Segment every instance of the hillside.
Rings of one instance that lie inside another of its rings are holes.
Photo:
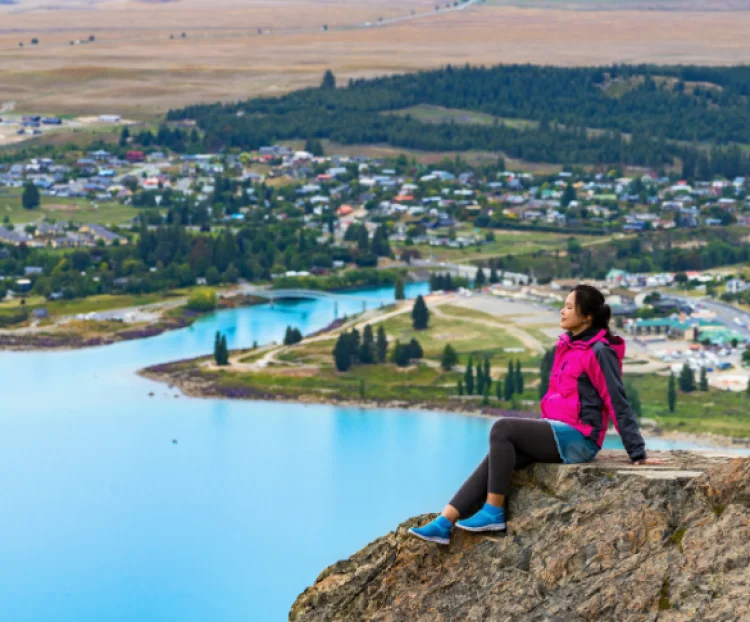
[[[556,620],[568,622],[725,621],[747,620],[747,593],[750,582],[750,459],[684,452],[664,452],[665,467],[632,467],[621,452],[603,452],[592,465],[536,465],[516,475],[510,502],[510,532],[505,536],[484,536],[455,530],[449,547],[432,546],[408,535],[406,529],[432,518],[426,515],[410,519],[352,556],[329,567],[298,598],[290,611],[289,622],[410,621],[430,622],[523,620],[527,622]]]
[[[725,151],[711,155],[711,161],[723,163],[718,173],[735,176],[747,169],[747,157],[737,143],[750,143],[749,72],[746,66],[732,67],[624,65],[572,68],[525,65],[447,67],[441,69],[367,80],[349,81],[344,88],[331,88],[336,78],[328,73],[328,87],[300,90],[279,98],[251,99],[241,103],[192,106],[169,112],[168,120],[195,119],[205,133],[206,148],[231,147],[254,149],[274,141],[312,137],[328,139],[341,144],[387,144],[399,147],[435,151],[489,150],[533,162],[556,162],[566,164],[616,163],[655,167],[672,166],[679,157],[687,169],[686,176],[701,163],[703,143],[732,146]],[[436,123],[414,113],[415,109],[425,112],[425,105],[449,110],[482,113],[481,122],[465,123],[446,117]]]

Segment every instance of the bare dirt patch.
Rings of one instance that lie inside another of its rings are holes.
[[[184,0],[178,3],[107,2],[94,5],[75,4],[76,10],[44,10],[36,0],[25,0],[20,6],[0,6],[0,89],[5,101],[15,101],[18,110],[79,114],[116,113],[143,120],[190,103],[273,95],[319,83],[324,70],[332,68],[341,85],[351,78],[376,76],[453,64],[539,63],[568,66],[614,63],[738,64],[750,62],[746,34],[750,29],[750,12],[650,10],[572,10],[479,5],[464,11],[380,27],[352,28],[348,26],[435,8],[432,0],[330,0],[322,3],[311,0],[229,0],[218,7],[208,0]],[[70,41],[87,38],[94,33],[97,41],[84,45],[70,45]],[[32,37],[39,38],[39,45],[29,44]]]

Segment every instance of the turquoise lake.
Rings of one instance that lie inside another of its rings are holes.
[[[351,554],[411,516],[440,509],[485,454],[490,420],[448,414],[189,398],[134,374],[141,367],[211,352],[215,331],[227,332],[230,348],[279,340],[290,323],[308,334],[333,320],[332,301],[301,301],[218,312],[189,328],[148,339],[71,352],[0,353],[1,394],[0,429],[0,622],[236,622],[285,620],[293,600],[328,565]],[[375,305],[393,300],[393,288],[351,292],[351,302],[339,303],[340,314],[360,311],[362,296]],[[427,292],[424,283],[407,286],[407,297]],[[647,441],[650,448],[679,447],[658,439]],[[607,446],[622,447],[610,438]]]

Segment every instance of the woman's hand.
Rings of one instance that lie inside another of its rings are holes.
[[[663,459],[657,458],[645,458],[647,459],[639,460],[634,462],[635,465],[658,465],[666,463]]]

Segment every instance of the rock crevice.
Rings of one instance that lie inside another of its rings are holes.
[[[423,524],[436,515],[423,515],[409,519],[349,558],[330,566],[296,599],[289,616],[291,622],[413,621],[430,622],[523,620],[528,621],[711,621],[750,620],[750,458],[707,452],[664,452],[665,466],[631,466],[621,452],[604,452],[593,463],[582,465],[536,465],[516,473],[508,507],[508,534],[488,536],[454,531],[449,548],[428,544],[407,535],[407,528]]]

